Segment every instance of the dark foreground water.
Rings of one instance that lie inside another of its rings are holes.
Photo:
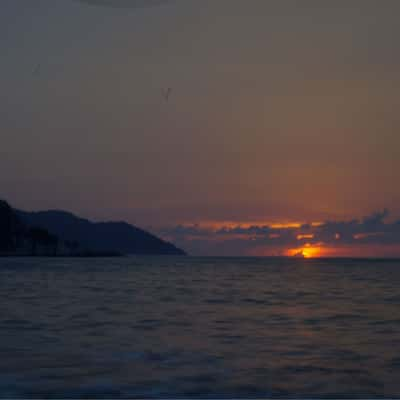
[[[193,398],[218,397],[400,397],[400,262],[334,260],[149,258],[123,258],[119,259],[0,259],[0,397],[72,398],[77,397],[189,397]]]

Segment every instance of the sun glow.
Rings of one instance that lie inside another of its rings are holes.
[[[288,256],[296,257],[311,258],[316,258],[321,256],[322,255],[322,251],[321,247],[308,244],[307,243],[304,247],[292,249],[289,249],[287,253]]]
[[[321,253],[320,248],[316,247],[311,247],[309,248],[303,249],[303,256],[306,258],[314,258],[320,256]]]

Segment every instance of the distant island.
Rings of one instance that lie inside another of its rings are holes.
[[[63,211],[51,211],[27,212],[14,209],[5,200],[0,200],[0,256],[76,256],[99,257],[127,255],[185,255],[184,251],[169,243],[143,230],[124,222],[104,222],[96,223],[76,216],[71,213]]]

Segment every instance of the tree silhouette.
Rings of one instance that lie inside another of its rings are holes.
[[[18,248],[22,241],[24,232],[23,225],[15,214],[10,206],[4,201],[0,201],[0,253],[9,253],[13,252]]]
[[[38,245],[44,246],[52,249],[53,256],[57,254],[58,245],[59,241],[58,237],[50,234],[47,230],[41,228],[33,227],[28,230],[27,237],[29,238],[31,246],[31,256],[37,256]]]

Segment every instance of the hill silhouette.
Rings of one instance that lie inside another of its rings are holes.
[[[80,245],[93,251],[116,251],[124,254],[163,255],[185,255],[184,251],[165,241],[141,229],[124,222],[101,222],[97,223],[78,217],[71,213],[63,211],[52,211],[28,212],[18,211],[17,214],[27,225],[36,226],[45,229],[55,234],[64,240],[69,241],[77,241]]]
[[[13,209],[7,202],[0,200],[0,255],[115,255],[119,254],[134,255],[185,255],[184,251],[165,241],[141,229],[124,222],[94,222],[78,217],[71,213],[63,211],[51,211],[27,212]]]

